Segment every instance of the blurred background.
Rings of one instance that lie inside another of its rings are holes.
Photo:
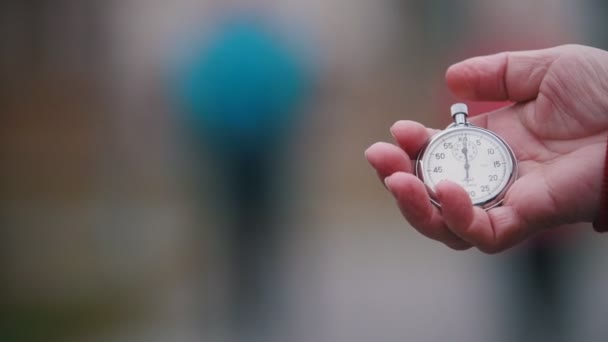
[[[476,251],[456,252],[418,235],[407,225],[362,155],[374,141],[391,141],[387,130],[396,119],[411,119],[440,128],[448,123],[447,109],[454,100],[444,85],[443,75],[448,65],[475,55],[577,42],[608,49],[607,5],[604,1],[528,0],[494,1],[470,0],[268,0],[264,1],[126,0],[2,0],[0,10],[0,341],[333,341],[607,341],[608,304],[607,240],[587,226],[569,227],[499,255],[489,256]],[[503,104],[471,103],[472,111],[489,110]]]

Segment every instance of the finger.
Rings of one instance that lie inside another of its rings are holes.
[[[380,178],[397,199],[400,208],[404,214],[406,220],[427,237],[443,242],[449,247],[458,250],[463,250],[471,248],[471,244],[465,242],[448,231],[441,221],[441,217],[436,207],[432,205],[425,187],[412,174],[413,181],[421,184],[422,188],[412,192],[412,197],[401,201],[398,199],[403,197],[408,193],[407,186],[402,186],[399,180],[393,184],[387,177],[396,174],[408,175],[411,171],[411,161],[405,152],[396,146],[386,143],[380,142],[373,145],[366,150],[365,154],[369,162],[376,170]],[[428,226],[419,223],[425,220],[421,217],[426,213],[432,213],[433,218],[428,222]],[[406,209],[409,201],[413,205],[410,210]],[[415,225],[419,225],[423,228],[418,229]],[[420,207],[427,208],[423,210],[419,210]],[[392,189],[388,184],[394,186]],[[397,176],[398,179],[402,176]]]
[[[521,228],[523,222],[514,211],[512,207],[498,207],[487,211],[479,207],[473,206],[470,198],[463,188],[456,184],[445,180],[436,186],[436,193],[441,205],[443,218],[449,230],[464,240],[487,253],[495,253],[508,248],[522,240]]]
[[[418,122],[407,120],[396,121],[390,129],[392,135],[399,146],[411,156],[416,156],[418,152],[429,138],[438,132],[438,130],[428,128]]]
[[[518,102],[532,99],[537,96],[541,84],[552,62],[560,56],[567,47],[563,46],[549,49],[513,52],[505,52],[493,55],[472,58],[453,65],[446,71],[446,81],[448,86],[455,95],[465,99],[483,101],[502,101],[509,100]]]
[[[369,147],[365,152],[365,155],[368,161],[376,171],[381,181],[384,182],[384,179],[396,172],[405,172],[412,173],[412,163],[408,155],[403,150],[396,146],[388,143],[378,142]]]
[[[450,231],[444,223],[440,212],[431,202],[427,191],[423,183],[412,174],[397,172],[386,179],[386,186],[396,199],[399,207],[406,220],[418,231],[425,236],[444,243],[452,248],[460,250],[470,248],[472,245],[464,241]]]

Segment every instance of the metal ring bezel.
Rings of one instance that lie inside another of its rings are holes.
[[[440,208],[441,206],[437,199],[436,195],[432,189],[426,185],[423,170],[423,157],[428,147],[435,141],[439,139],[443,136],[461,128],[473,129],[481,131],[492,136],[505,146],[512,165],[508,181],[498,194],[487,200],[479,203],[472,203],[476,206],[483,208],[484,210],[488,210],[497,206],[501,205],[507,192],[518,176],[518,162],[512,149],[507,142],[495,133],[487,129],[483,128],[468,123],[464,125],[459,125],[453,124],[444,130],[436,134],[427,140],[417,155],[415,171],[417,177],[422,181],[425,186],[433,204]]]

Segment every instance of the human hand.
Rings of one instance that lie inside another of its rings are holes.
[[[470,122],[498,133],[510,144],[519,162],[519,177],[509,189],[501,206],[486,211],[473,205],[467,193],[457,184],[445,181],[437,185],[435,190],[441,209],[432,205],[424,184],[413,173],[413,159],[426,141],[438,131],[412,121],[399,121],[390,128],[397,145],[379,142],[366,150],[366,157],[395,199],[406,220],[422,234],[460,251],[474,246],[487,253],[495,253],[506,249],[543,230],[570,223],[590,222],[598,215],[608,127],[608,52],[593,48],[575,45],[567,45],[543,50],[499,53],[495,55],[473,58],[454,65],[447,70],[446,79],[448,86],[456,96],[473,101],[514,101],[511,106],[470,118]]]

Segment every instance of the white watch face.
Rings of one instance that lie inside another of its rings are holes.
[[[445,179],[461,185],[468,193],[474,205],[480,205],[491,203],[502,196],[515,176],[515,160],[509,147],[497,136],[491,132],[477,127],[465,126],[464,127],[450,128],[433,137],[424,150],[418,160],[417,171],[418,175],[433,194],[437,184]]]

